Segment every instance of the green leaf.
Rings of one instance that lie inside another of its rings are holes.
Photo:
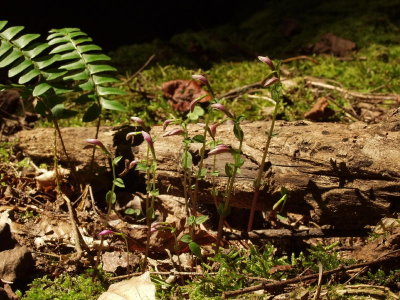
[[[187,224],[190,226],[194,225],[196,220],[195,221],[196,217],[194,216],[189,216],[187,219]]]
[[[230,163],[226,163],[225,166],[225,172],[227,177],[232,177],[233,175],[234,169],[234,165]]]
[[[236,138],[240,141],[242,141],[244,136],[243,130],[241,128],[239,123],[237,122],[234,123],[233,131]]]
[[[117,178],[112,182],[117,186],[123,188],[125,187],[123,180],[121,178]]]
[[[106,195],[106,202],[110,204],[112,204],[116,202],[116,194],[112,191],[111,190],[107,192]]]
[[[148,167],[146,163],[144,162],[140,162],[142,163],[138,163],[136,166],[135,170],[140,171],[146,171]]]
[[[60,45],[59,45],[51,50],[50,53],[51,54],[55,54],[64,52],[68,51],[73,50],[75,49],[73,44],[72,44],[68,42]]]
[[[17,34],[23,30],[25,28],[22,26],[13,26],[15,27],[10,27],[6,30],[1,33],[0,32],[0,36],[9,41],[14,38]]]
[[[5,58],[0,61],[0,68],[4,67],[9,65],[15,61],[19,58],[23,56],[22,52],[16,49],[13,49]]]
[[[26,34],[13,41],[14,44],[18,46],[18,47],[22,49],[26,46],[31,42],[36,39],[40,37],[40,34]]]
[[[274,204],[272,209],[275,210],[282,204],[281,208],[282,210],[286,202],[288,195],[286,194],[284,195]]]
[[[82,56],[86,63],[90,63],[100,61],[108,61],[112,59],[108,56],[103,54],[83,54]]]
[[[181,165],[183,169],[190,169],[192,166],[192,156],[190,152],[186,150],[186,151],[183,152],[181,161]]]
[[[72,32],[68,34],[71,39],[73,39],[79,36],[86,36],[87,38],[87,34],[83,32],[78,29],[78,31]]]
[[[56,44],[69,42],[69,39],[67,37],[61,36],[63,37],[59,37],[51,39],[48,38],[49,42],[47,43],[50,45],[56,45]]]
[[[0,57],[2,56],[12,48],[12,46],[10,44],[6,43],[1,43],[0,50]]]
[[[159,190],[158,189],[154,189],[150,191],[149,194],[150,196],[154,196],[155,197],[159,196]]]
[[[58,95],[64,94],[67,93],[72,91],[70,89],[60,88],[53,86],[53,90],[57,96]]]
[[[82,121],[85,122],[90,122],[95,120],[100,116],[101,112],[101,107],[96,103],[94,103],[87,109],[83,116]]]
[[[46,81],[51,81],[60,77],[66,74],[69,71],[51,71],[47,72],[42,72],[42,73],[45,77],[48,80]]]
[[[72,80],[76,81],[87,80],[89,79],[89,74],[86,69],[84,71],[71,75],[63,77],[63,80],[67,81],[68,80]]]
[[[35,86],[34,91],[33,89],[32,95],[35,97],[39,96],[45,93],[50,89],[52,88],[52,86],[46,83],[42,83],[40,84]]]
[[[67,53],[61,54],[61,55],[59,60],[62,61],[68,60],[79,59],[80,57],[79,53],[76,52],[76,51],[72,51]]]
[[[189,243],[192,242],[192,239],[190,235],[186,234],[182,236],[180,240],[185,243]]]
[[[39,75],[40,75],[40,72],[38,70],[34,69],[33,69],[27,73],[19,78],[18,83],[20,84],[24,84],[28,82]]]
[[[113,71],[117,71],[117,69],[108,65],[88,65],[88,68],[90,72],[92,75],[95,74],[102,72]]]
[[[194,242],[190,242],[189,244],[189,248],[194,255],[198,257],[201,257],[201,250],[200,246],[196,243]]]
[[[138,209],[128,208],[124,211],[125,214],[130,215],[134,215],[139,216],[141,212],[142,211]]]
[[[93,91],[94,89],[94,85],[91,79],[88,80],[88,81],[84,83],[79,85],[80,88],[84,91]]]
[[[112,77],[107,77],[95,75],[93,75],[92,78],[94,82],[96,85],[100,85],[106,83],[112,83],[121,82],[117,79]]]
[[[127,93],[122,90],[118,88],[108,87],[97,86],[97,91],[100,96],[111,95],[124,95]]]
[[[210,218],[206,215],[204,215],[196,217],[196,221],[195,219],[196,224],[200,225],[201,224],[202,224],[208,220]]]
[[[39,69],[43,69],[58,61],[58,60],[60,56],[58,55],[52,55],[54,56],[50,56],[48,59],[41,61],[37,61],[36,63],[39,68]]]
[[[84,69],[86,66],[83,60],[79,59],[81,60],[76,61],[66,65],[61,66],[60,69],[69,70],[69,71],[72,70]]]
[[[79,112],[71,110],[65,108],[63,104],[57,104],[51,109],[52,115],[54,118],[59,119],[64,119],[69,118],[74,116]]]
[[[39,114],[43,117],[45,117],[47,114],[46,106],[42,103],[44,102],[38,101],[35,106],[35,112]]]
[[[23,51],[24,55],[25,55],[32,59],[39,55],[41,53],[45,50],[50,46],[48,43],[42,43],[44,44],[40,44],[31,50]]]
[[[207,173],[208,170],[206,168],[202,168],[199,173],[198,175],[200,177],[198,178],[202,178],[206,177]]]
[[[121,156],[117,156],[119,157],[115,157],[112,162],[114,166],[115,165],[116,166],[123,157]]]
[[[74,44],[76,45],[86,42],[91,42],[93,41],[92,38],[88,37],[84,37],[86,38],[82,38],[80,39],[74,40]]]
[[[9,21],[0,21],[0,30],[1,30],[5,27],[8,22]]]
[[[32,62],[28,60],[24,60],[16,66],[10,69],[7,76],[12,77],[20,73],[29,67],[32,66]]]
[[[104,109],[120,111],[125,112],[127,112],[127,110],[120,102],[113,100],[109,100],[102,98],[100,98],[100,102],[101,104]]]
[[[81,53],[83,53],[91,51],[101,51],[102,49],[102,48],[96,45],[91,44],[89,45],[83,45],[77,46],[77,50]]]
[[[205,139],[203,135],[197,135],[192,138],[192,142],[199,143],[204,143],[205,141]]]

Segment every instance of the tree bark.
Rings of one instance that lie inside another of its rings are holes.
[[[331,123],[313,123],[305,121],[292,122],[278,121],[275,131],[277,135],[273,137],[268,157],[269,162],[264,179],[265,185],[261,192],[257,206],[257,210],[269,210],[280,197],[280,191],[283,186],[289,191],[289,198],[284,210],[303,215],[320,225],[329,224],[339,229],[360,228],[370,224],[375,224],[382,217],[398,212],[400,207],[400,110],[395,110],[389,114],[387,119],[382,124],[370,125],[355,123],[350,125]],[[266,132],[270,126],[270,122],[253,122],[243,124],[244,133],[243,156],[245,162],[237,177],[231,202],[231,206],[239,208],[250,209],[254,181],[266,139]],[[158,184],[161,193],[182,196],[183,192],[180,160],[182,149],[182,136],[162,137],[163,132],[159,125],[151,130],[158,162]],[[107,146],[115,148],[116,155],[123,155],[129,160],[133,159],[132,152],[139,161],[145,159],[147,145],[140,136],[136,136],[135,146],[131,146],[123,137],[133,128],[126,128],[121,131],[111,128],[101,128],[99,139]],[[52,145],[50,129],[36,129],[31,131],[23,131],[18,134],[18,145],[29,157],[44,159],[52,156]],[[77,164],[83,167],[87,164],[90,151],[84,149],[84,139],[92,136],[95,130],[91,128],[64,128],[62,131],[66,140],[67,147]],[[217,189],[222,193],[226,185],[225,164],[232,161],[232,157],[228,152],[217,156],[216,168],[221,172],[216,181]],[[231,124],[218,126],[217,138],[227,144],[237,147],[238,143],[234,137]],[[211,194],[211,178],[208,177],[200,183],[199,202],[214,203]],[[194,160],[194,169],[198,163],[200,144],[191,144],[191,150]],[[189,127],[189,136],[203,134],[201,126],[193,125]],[[103,155],[99,153],[97,163],[100,168],[107,164]],[[213,155],[205,159],[205,167],[211,170],[213,162]]]

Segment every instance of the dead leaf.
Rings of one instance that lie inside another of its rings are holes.
[[[39,190],[43,190],[47,191],[53,189],[56,185],[56,179],[57,174],[62,178],[66,176],[70,173],[70,171],[66,169],[60,167],[57,173],[56,170],[46,171],[40,175],[35,177],[36,182],[38,191]]]
[[[163,94],[173,108],[174,109],[181,112],[185,112],[189,111],[189,106],[191,101],[202,96],[206,96],[200,101],[202,103],[211,101],[212,97],[202,88],[202,84],[196,81],[190,80],[174,80],[163,83],[162,88]]]
[[[329,103],[326,97],[320,97],[311,109],[307,112],[304,115],[305,118],[312,121],[322,121],[326,120],[330,117],[332,117],[335,113],[332,109],[328,107]]]
[[[352,41],[339,37],[331,33],[327,33],[321,37],[320,41],[317,42],[312,48],[314,53],[328,53],[332,54],[336,56],[343,57],[347,55],[356,48],[356,44]]]
[[[109,289],[98,298],[98,300],[155,300],[155,291],[156,293],[155,285],[151,281],[149,271],[139,276],[135,276],[128,280],[126,280],[110,285]]]

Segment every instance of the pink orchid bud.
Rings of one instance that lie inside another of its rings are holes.
[[[149,145],[150,146],[152,147],[153,145],[153,141],[149,133],[148,133],[144,131],[141,132],[141,133],[143,137]]]
[[[211,105],[209,105],[213,108],[217,110],[219,110],[223,112],[230,118],[234,118],[234,116],[227,110],[225,106],[219,103],[215,103]]]
[[[164,137],[176,135],[179,135],[183,133],[184,132],[183,129],[179,128],[171,130],[170,131],[165,133],[166,134],[161,135]]]
[[[133,169],[138,164],[138,160],[134,160],[132,161],[131,161],[128,167],[129,169]]]
[[[208,80],[204,75],[196,74],[194,75],[192,75],[192,77],[193,79],[201,82],[205,84],[208,84]]]
[[[104,230],[99,233],[97,234],[101,236],[106,235],[114,234],[116,233],[110,230]]]
[[[172,121],[173,120],[168,119],[164,121],[163,126],[163,131],[165,131],[168,126]]]
[[[93,145],[96,146],[100,147],[107,155],[111,155],[111,154],[100,140],[96,139],[86,139],[85,141],[88,143]]]
[[[209,157],[211,155],[215,155],[223,153],[229,152],[231,151],[231,147],[227,145],[223,144],[219,145],[208,153]]]
[[[215,138],[216,132],[217,127],[221,124],[218,123],[215,123],[209,126],[209,132],[212,138]]]
[[[265,88],[266,87],[267,87],[272,85],[279,81],[280,80],[276,77],[273,77],[269,79],[263,84]]]
[[[138,135],[142,133],[140,132],[130,132],[126,135],[126,139],[127,141],[132,138],[136,135]]]
[[[156,222],[155,222],[151,224],[150,232],[152,233],[157,231],[159,226],[161,225],[160,223]]]
[[[130,120],[136,123],[142,127],[144,127],[144,123],[142,119],[138,117],[131,117]]]
[[[275,69],[275,67],[272,61],[269,57],[262,56],[258,56],[258,59],[262,62],[268,65],[271,70],[274,71]]]

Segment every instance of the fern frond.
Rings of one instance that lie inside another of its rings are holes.
[[[38,34],[21,34],[24,28],[23,26],[15,26],[6,28],[7,21],[0,21],[0,68],[9,67],[8,76],[11,77],[19,76],[18,83],[21,84],[25,84],[35,79],[39,80],[39,84],[43,81],[48,81],[57,78],[50,72],[45,70],[56,62],[57,62],[59,55],[53,55],[41,57],[37,57],[41,54],[49,47],[49,43],[38,43],[34,42],[41,36]]]
[[[76,81],[81,83],[77,86],[88,94],[94,94],[98,106],[93,105],[85,112],[84,120],[92,119],[95,114],[100,114],[99,104],[102,108],[125,111],[125,108],[120,104],[113,104],[118,101],[104,99],[104,96],[117,95],[121,95],[126,93],[119,89],[106,86],[108,84],[118,82],[116,78],[110,76],[109,72],[116,72],[115,68],[104,63],[110,60],[110,57],[102,53],[100,47],[92,43],[92,39],[78,28],[66,28],[62,29],[53,29],[47,38],[48,44],[55,47],[49,53],[61,55],[57,61],[61,64],[59,68],[68,72],[62,79],[66,81]]]

